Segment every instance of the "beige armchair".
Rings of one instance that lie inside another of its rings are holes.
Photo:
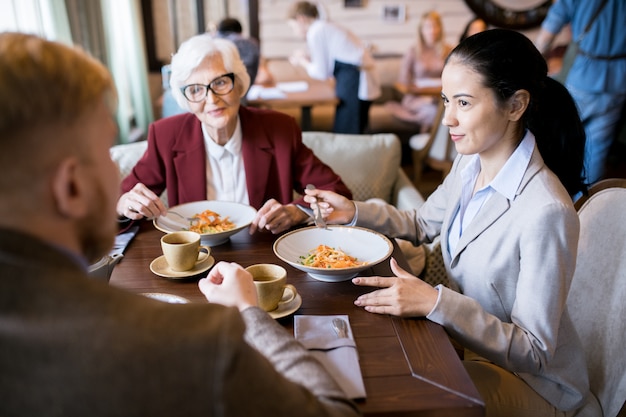
[[[363,201],[373,198],[379,198],[401,209],[407,209],[419,207],[423,204],[424,199],[404,172],[401,166],[401,144],[399,138],[394,134],[373,134],[369,135],[345,134],[337,134],[326,132],[303,132],[303,141],[305,145],[312,149],[316,156],[330,167],[337,173],[352,192],[355,200]]]
[[[595,184],[590,188],[589,197],[577,204],[578,213],[580,220],[580,233],[576,269],[567,302],[574,325],[582,341],[587,362],[591,392],[597,397],[602,408],[602,417],[616,417],[626,401],[626,362],[624,358],[624,347],[626,343],[626,303],[626,223],[624,213],[626,205],[626,179],[608,179]],[[593,415],[584,408],[578,415],[583,416]]]

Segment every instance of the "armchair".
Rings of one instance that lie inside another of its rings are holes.
[[[404,172],[401,166],[401,142],[395,134],[373,134],[369,135],[347,134],[338,134],[327,132],[308,132],[303,132],[303,141],[305,145],[312,149],[315,155],[337,173],[352,192],[355,200],[363,201],[373,198],[379,198],[401,209],[407,209],[419,207],[425,201]]]

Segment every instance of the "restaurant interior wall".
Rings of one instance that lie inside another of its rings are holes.
[[[292,0],[141,0],[150,7],[144,9],[144,13],[149,13],[153,28],[146,27],[146,38],[152,37],[153,45],[149,55],[153,54],[150,79],[151,92],[157,105],[162,92],[160,65],[168,64],[172,55],[182,41],[214,25],[226,15],[238,18],[242,23],[244,35],[258,33],[262,55],[269,60],[270,68],[279,68],[276,79],[281,80],[281,68],[288,67],[287,57],[295,50],[305,48],[305,41],[295,37],[286,21],[286,15]],[[331,19],[348,27],[373,49],[374,55],[379,60],[398,59],[415,41],[417,25],[422,14],[430,10],[435,10],[442,15],[446,40],[451,44],[456,44],[467,22],[474,16],[464,0],[406,0],[402,1],[380,0],[366,0],[347,2],[343,0],[320,0]],[[387,78],[395,80],[395,70],[388,71],[389,65],[382,64]],[[360,5],[357,7],[348,7],[346,3]],[[198,19],[198,11],[203,15]],[[392,11],[390,19],[388,10]],[[201,21],[204,28],[199,27]]]

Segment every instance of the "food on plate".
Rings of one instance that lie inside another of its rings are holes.
[[[304,256],[300,256],[301,264],[311,267],[324,268],[345,268],[359,266],[367,264],[367,262],[360,262],[354,257],[350,256],[341,250],[325,245],[321,244]]]
[[[237,226],[227,217],[223,218],[217,213],[211,210],[207,210],[196,214],[191,218],[189,230],[201,234],[224,232],[235,228]]]

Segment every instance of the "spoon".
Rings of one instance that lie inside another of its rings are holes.
[[[316,210],[314,213],[314,221],[316,226],[322,228],[326,228],[327,226],[325,221],[322,216],[321,211],[319,204],[316,204]],[[306,185],[306,189],[311,190],[315,189],[315,186],[311,184]]]
[[[334,330],[337,335],[338,338],[348,338],[348,331],[346,322],[342,319],[338,318],[334,318],[332,321],[332,325]]]

